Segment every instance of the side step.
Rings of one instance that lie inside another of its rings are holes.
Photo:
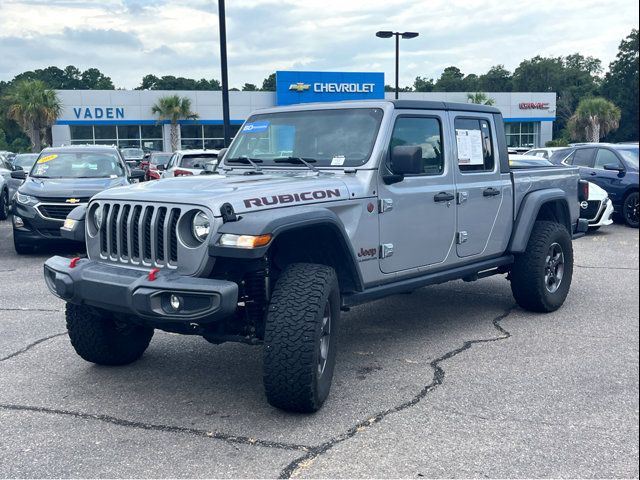
[[[389,296],[414,290],[431,285],[439,284],[454,280],[463,279],[466,281],[473,281],[493,275],[502,273],[506,273],[505,267],[512,265],[515,259],[513,255],[509,255],[501,257],[453,268],[437,272],[431,272],[425,275],[402,280],[391,283],[371,287],[363,291],[343,297],[343,307],[350,307],[362,304]]]

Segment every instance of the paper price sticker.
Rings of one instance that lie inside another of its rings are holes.
[[[343,166],[345,162],[345,156],[341,155],[337,156],[332,157],[331,166]]]

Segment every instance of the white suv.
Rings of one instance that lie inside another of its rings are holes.
[[[204,171],[206,164],[217,164],[218,158],[219,150],[180,150],[174,153],[162,174],[161,178],[166,178],[199,175]]]

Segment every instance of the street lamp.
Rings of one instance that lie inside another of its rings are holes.
[[[395,98],[398,99],[399,97],[399,48],[400,38],[405,39],[412,39],[418,37],[420,33],[414,32],[403,32],[383,31],[379,31],[375,34],[379,38],[390,38],[394,36],[396,37],[396,58],[395,81]]]
[[[220,42],[221,77],[223,117],[223,126],[224,148],[228,147],[230,143],[231,130],[230,123],[229,100],[228,72],[227,61],[226,34],[225,5],[224,0],[218,0],[218,7]]]

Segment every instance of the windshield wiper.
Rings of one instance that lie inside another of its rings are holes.
[[[241,163],[250,165],[254,168],[255,172],[262,172],[261,167],[257,163],[261,163],[264,161],[260,159],[252,159],[246,156],[239,157],[225,160],[226,163]]]
[[[305,159],[301,157],[294,157],[293,156],[289,157],[273,158],[274,163],[304,164],[304,165],[314,172],[319,173],[319,170],[314,166],[310,164],[315,162],[316,164],[317,160],[311,158]]]

